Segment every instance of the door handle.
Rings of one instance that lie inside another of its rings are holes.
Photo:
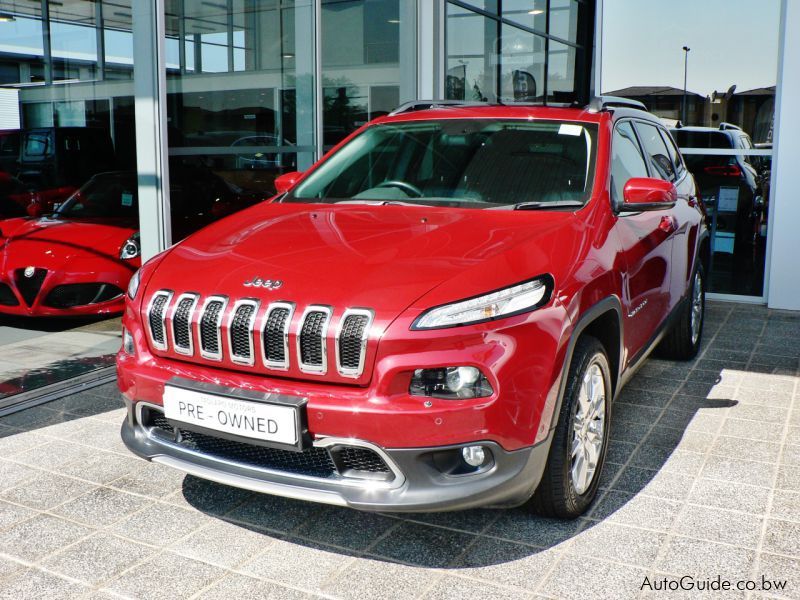
[[[661,218],[658,228],[663,232],[669,234],[673,233],[677,228],[677,220],[672,216],[664,216]]]

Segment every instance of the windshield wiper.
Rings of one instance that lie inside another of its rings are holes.
[[[378,205],[391,205],[414,206],[419,206],[419,204],[388,199],[351,199],[349,200],[345,200],[337,201],[336,204],[355,204]]]
[[[538,202],[534,201],[517,203],[513,205],[509,205],[501,208],[506,208],[512,210],[529,210],[567,208],[579,208],[585,206],[584,202],[572,200],[566,200],[564,201]]]

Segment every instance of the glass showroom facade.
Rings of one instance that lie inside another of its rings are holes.
[[[444,98],[470,101],[580,104],[596,90],[637,98],[672,125],[709,206],[715,238],[712,292],[765,301],[770,281],[769,257],[775,206],[773,157],[780,100],[785,0],[767,0],[766,28],[779,43],[764,46],[762,38],[754,38],[760,67],[743,60],[740,72],[763,71],[735,87],[692,81],[687,91],[650,67],[649,78],[631,69],[628,77],[615,75],[615,65],[648,53],[630,46],[630,31],[645,27],[651,16],[631,9],[648,3],[620,0],[223,0],[213,2],[181,0],[0,0],[0,219],[0,243],[5,257],[22,253],[15,217],[45,217],[66,207],[85,209],[94,201],[105,207],[103,232],[81,230],[67,241],[69,260],[47,266],[27,250],[14,269],[0,272],[0,408],[36,391],[106,373],[120,344],[118,310],[58,319],[35,316],[36,309],[73,305],[81,294],[100,304],[119,292],[141,261],[211,222],[271,196],[276,176],[305,168],[364,123],[416,98]],[[48,287],[87,255],[109,258],[116,280],[97,266],[98,281],[65,291]],[[707,74],[731,59],[708,51],[703,58]],[[682,40],[674,33],[678,67],[683,68]],[[746,46],[751,45],[745,28],[732,36]],[[688,58],[690,70],[700,52],[697,45]]]

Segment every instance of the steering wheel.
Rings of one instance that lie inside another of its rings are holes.
[[[398,180],[388,180],[383,182],[376,186],[376,188],[393,187],[399,188],[407,192],[410,192],[413,196],[418,198],[423,196],[423,192],[417,187],[410,183]]]

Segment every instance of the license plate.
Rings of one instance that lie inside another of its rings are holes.
[[[236,399],[205,392],[175,387],[167,385],[164,390],[163,403],[165,416],[167,419],[222,433],[284,445],[299,445],[299,439],[297,407]]]

